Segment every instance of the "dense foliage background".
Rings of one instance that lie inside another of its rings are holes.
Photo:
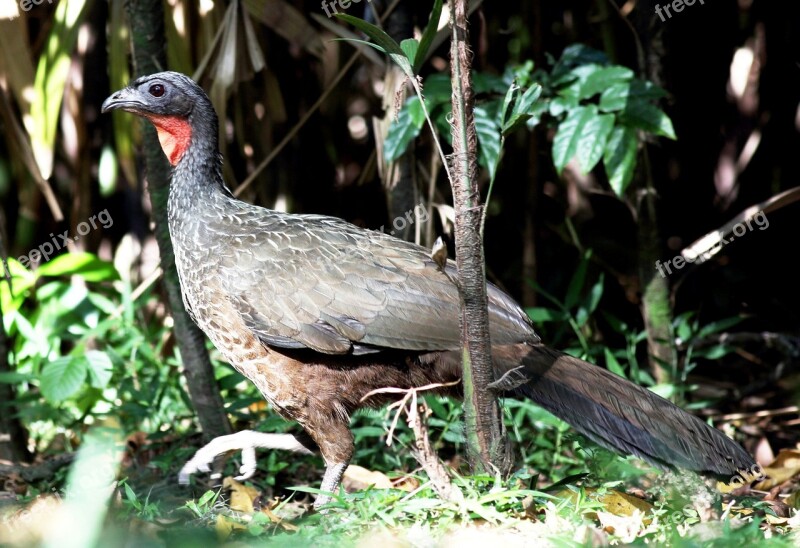
[[[800,4],[755,0],[717,0],[670,11],[650,0],[533,0],[526,2],[473,2],[470,24],[481,135],[482,188],[492,189],[484,233],[489,278],[516,298],[539,324],[543,340],[643,383],[700,413],[738,439],[764,466],[798,443],[797,366],[800,355],[800,295],[791,257],[797,230],[800,134]],[[174,473],[196,444],[195,407],[186,389],[164,287],[160,281],[139,120],[124,113],[100,115],[101,101],[131,80],[130,50],[132,37],[122,0],[5,1],[0,8],[0,226],[9,279],[0,283],[4,331],[0,335],[0,456],[3,497],[25,503],[65,484],[66,462],[99,426],[128,441],[119,476],[129,478],[122,498],[138,519],[147,520],[147,494],[154,483],[162,487],[162,507],[192,498],[171,488]],[[167,67],[194,76],[209,92],[220,116],[226,182],[245,200],[276,209],[332,215],[429,245],[438,234],[452,245],[451,191],[408,84],[382,53],[344,38],[366,38],[328,14],[333,3],[274,0],[168,0],[163,2]],[[615,480],[608,458],[541,410],[511,401],[507,420],[520,453],[519,467],[532,488],[587,471]],[[394,431],[399,447],[384,448],[390,415],[365,413],[354,418],[359,464],[387,473],[415,472],[410,430]],[[215,376],[234,430],[252,426],[271,431],[295,428],[269,413],[256,391],[211,352]],[[339,3],[338,11],[376,22],[376,12],[397,42],[425,28],[432,6],[428,1]],[[448,130],[448,39],[444,28],[419,68],[425,96],[446,147]],[[321,462],[265,453],[259,487],[267,496],[291,494],[290,485],[316,484]],[[458,405],[432,398],[431,434],[441,457],[457,468],[462,438]],[[509,88],[537,89],[542,92],[501,140],[503,100]],[[658,270],[699,239],[720,230],[727,241],[700,263]],[[647,107],[607,106],[632,90],[638,90]],[[613,137],[631,146],[624,162],[609,156]]]

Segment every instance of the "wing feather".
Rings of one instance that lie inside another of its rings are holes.
[[[241,212],[233,230],[215,231],[231,240],[223,246],[219,266],[220,279],[230,299],[247,325],[267,345],[289,348],[309,348],[326,354],[361,353],[386,349],[402,349],[418,351],[453,350],[460,346],[459,295],[454,283],[455,267],[451,261],[443,273],[431,259],[426,249],[379,232],[365,230],[332,217],[291,215],[273,212],[266,216],[263,209],[240,203]],[[511,298],[489,283],[488,289],[491,338],[497,344],[539,341],[527,316]]]

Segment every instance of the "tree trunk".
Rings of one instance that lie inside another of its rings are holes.
[[[468,458],[474,471],[492,472],[498,469],[507,473],[510,463],[509,452],[502,420],[502,413],[494,394],[487,386],[495,380],[492,367],[488,317],[484,253],[480,232],[480,223],[483,212],[477,180],[477,138],[473,117],[474,98],[471,76],[471,53],[469,49],[467,21],[467,0],[456,0],[451,12],[451,78],[453,93],[453,161],[452,178],[455,212],[455,239],[462,314],[461,318],[463,365],[464,402]]]
[[[204,436],[209,439],[232,432],[214,376],[203,333],[191,320],[183,305],[167,219],[167,201],[169,189],[170,168],[162,151],[153,127],[145,122],[143,149],[155,227],[155,235],[159,248],[163,278],[174,323],[175,335],[181,355],[190,398],[197,414]],[[164,20],[164,14],[161,0],[127,0],[126,6],[131,32],[135,72],[137,76],[158,72],[166,67]]]

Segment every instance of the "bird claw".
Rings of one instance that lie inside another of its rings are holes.
[[[257,463],[255,453],[255,449],[252,447],[242,448],[242,464],[239,469],[240,475],[234,478],[238,481],[243,481],[251,478],[255,473],[257,469]]]
[[[241,451],[242,457],[242,463],[239,469],[240,475],[234,479],[241,481],[251,478],[257,471],[256,448],[288,450],[289,451],[307,454],[311,454],[310,450],[303,445],[291,434],[277,434],[257,432],[246,430],[233,434],[217,437],[196,452],[192,458],[184,464],[178,475],[179,484],[187,485],[192,474],[199,472],[207,473],[211,471],[211,466],[218,455],[231,451]],[[219,478],[221,474],[215,473],[211,478]]]
[[[211,472],[211,467],[218,456],[229,451],[241,449],[243,456],[243,464],[240,470],[247,478],[251,477],[255,472],[256,467],[255,450],[253,447],[240,447],[236,446],[235,440],[228,436],[223,436],[214,439],[196,452],[192,458],[184,464],[178,475],[178,480],[180,484],[185,485],[189,484],[191,475],[198,472],[207,473]],[[213,473],[211,479],[217,479],[222,475],[218,473]]]

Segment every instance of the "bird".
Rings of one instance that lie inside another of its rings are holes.
[[[194,473],[206,471],[216,455],[233,449],[242,450],[241,480],[255,473],[255,448],[280,449],[302,453],[320,452],[326,466],[314,507],[318,509],[330,502],[355,451],[349,424],[351,413],[362,407],[378,407],[390,401],[391,395],[380,391],[389,387],[407,390],[438,384],[438,394],[462,397],[459,295],[454,262],[433,257],[428,249],[378,231],[367,230],[334,217],[311,214],[291,214],[260,207],[235,198],[223,181],[218,143],[218,117],[202,86],[181,73],[166,71],[140,77],[105,100],[101,111],[123,110],[145,118],[154,125],[163,151],[172,166],[168,200],[168,223],[184,305],[190,316],[232,366],[251,381],[279,415],[302,426],[301,434],[243,431],[213,439],[185,464],[178,476],[183,483]],[[544,345],[529,317],[509,295],[487,282],[493,388],[501,397],[528,398],[601,446],[638,457],[664,469],[684,469],[740,484],[761,474],[759,465],[736,441],[666,399],[600,367]]]

